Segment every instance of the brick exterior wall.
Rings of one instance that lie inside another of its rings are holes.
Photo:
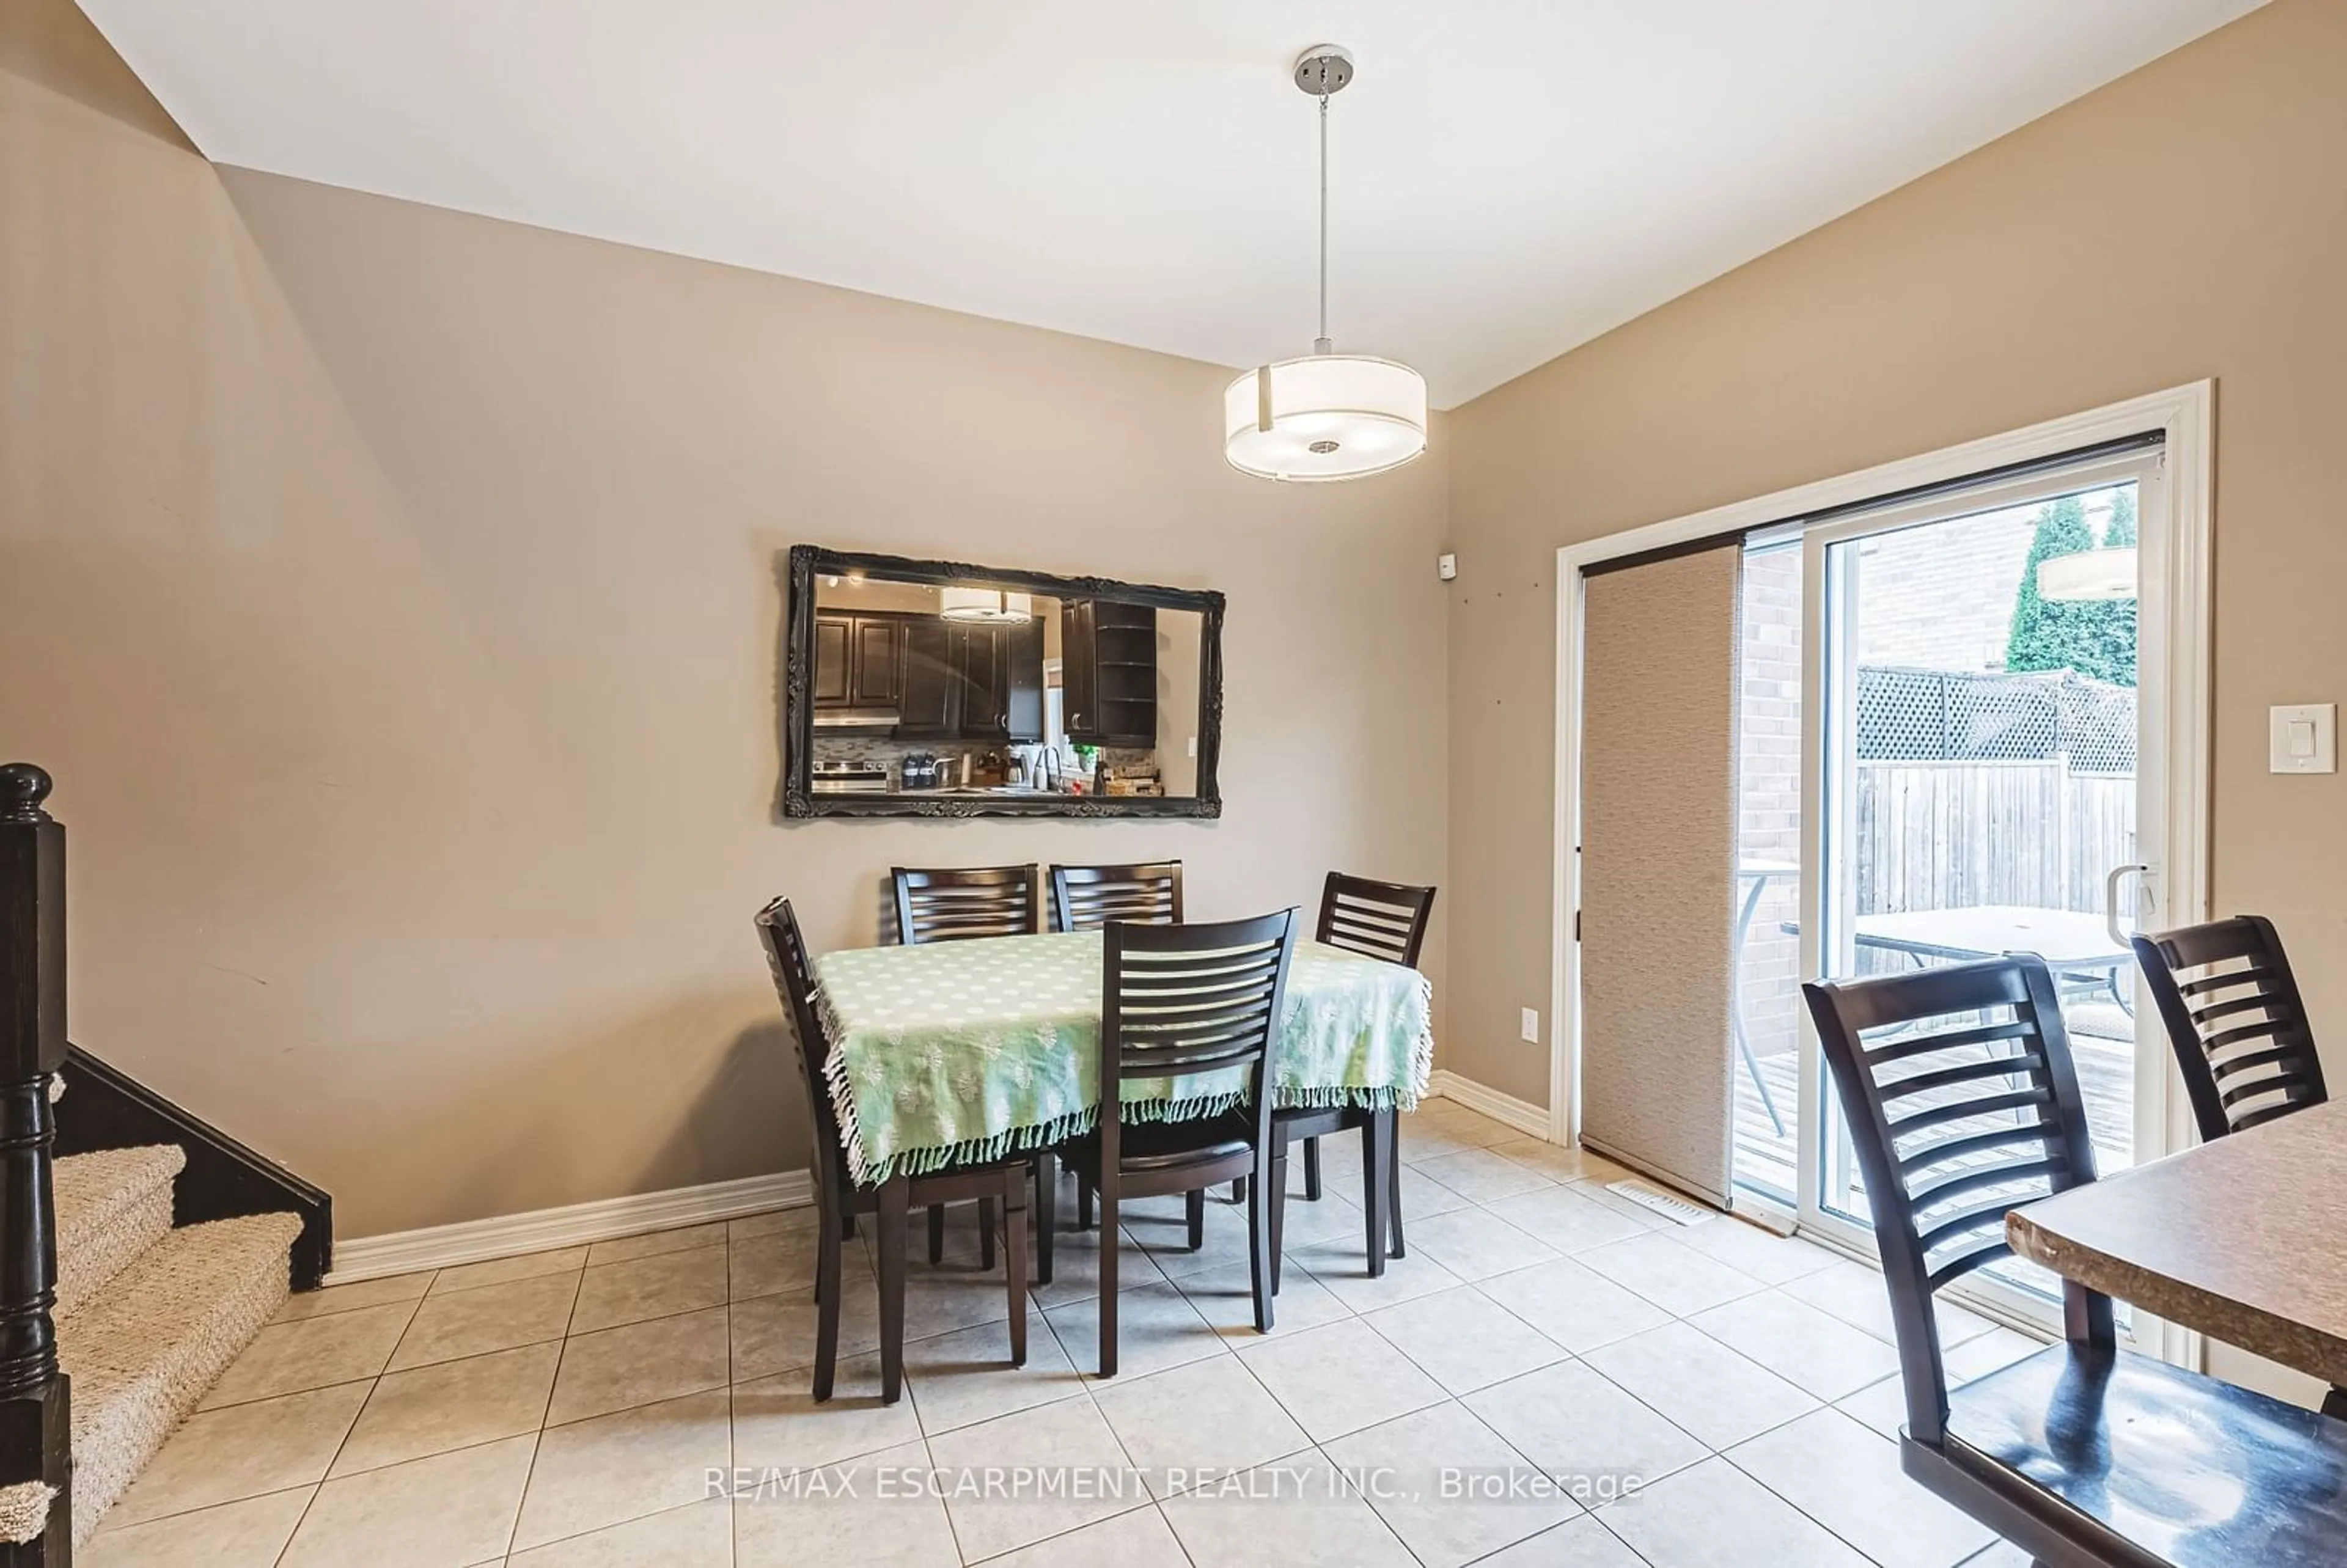
[[[1747,867],[1759,861],[1798,865],[1800,848],[1803,550],[1796,546],[1747,554],[1742,595],[1739,763],[1739,860]],[[1752,1050],[1764,1056],[1796,1048],[1799,998],[1799,939],[1780,928],[1797,915],[1798,876],[1787,874],[1768,878],[1738,959],[1739,1004]],[[1751,880],[1738,877],[1738,900],[1751,892]]]

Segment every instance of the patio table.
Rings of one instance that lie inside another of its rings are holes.
[[[1920,958],[1962,961],[2024,952],[2037,954],[2057,977],[2086,977],[2106,989],[2121,1009],[2132,1013],[2133,996],[2124,978],[2131,974],[2135,958],[2126,944],[2114,941],[2101,915],[2021,906],[1981,906],[1941,910],[1919,910],[1860,916],[1853,933],[1854,944]]]
[[[1091,1129],[1096,1117],[1103,943],[1098,931],[840,950],[816,960],[817,1000],[833,1044],[826,1072],[852,1173],[861,1184],[1052,1145]],[[1271,1061],[1275,1103],[1282,1107],[1350,1105],[1376,1111],[1410,1111],[1425,1091],[1431,1066],[1431,984],[1418,971],[1308,940],[1296,943]],[[1244,1076],[1235,1071],[1174,1080],[1127,1080],[1120,1091],[1133,1119],[1172,1121],[1216,1113],[1244,1095]]]

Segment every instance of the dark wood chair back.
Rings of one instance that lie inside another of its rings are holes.
[[[843,1143],[825,1074],[831,1045],[815,1001],[815,985],[810,955],[788,898],[777,897],[757,914],[756,922],[778,994],[793,1026],[794,1047],[809,1102],[815,1157],[810,1161],[819,1181],[830,1191],[843,1190],[847,1181]]]
[[[1021,866],[934,869],[892,868],[891,875],[898,942],[905,945],[1006,936],[1040,934],[1041,928],[1035,863]]]
[[[1133,1078],[1176,1078],[1236,1068],[1250,1074],[1250,1102],[1257,1147],[1268,1143],[1272,1097],[1265,1091],[1270,1044],[1280,1016],[1293,949],[1295,909],[1246,920],[1171,926],[1115,922],[1106,927],[1099,1076],[1101,1098],[1098,1123],[1103,1168],[1114,1169],[1118,1162],[1122,1081]]]
[[[1052,912],[1055,927],[1063,932],[1102,927],[1113,921],[1177,925],[1183,922],[1182,862],[1174,861],[1131,865],[1076,866],[1054,865],[1049,869]]]
[[[1802,988],[1847,1119],[1886,1276],[1901,1368],[1911,1438],[1935,1448],[1944,1440],[1948,1387],[1932,1302],[1937,1291],[1977,1268],[2009,1255],[2004,1220],[2008,1210],[2095,1179],[2088,1127],[2052,977],[2040,958],[2022,956]],[[2107,1349],[2114,1344],[2110,1302],[2072,1287],[2065,1304],[2070,1340]]]
[[[2250,916],[2132,938],[2132,945],[2160,1013],[2203,1140],[2221,1137],[2328,1100],[2324,1077],[2294,975],[2272,923],[2262,917]]]
[[[1389,883],[1333,872],[1327,876],[1318,918],[1317,940],[1372,958],[1416,968],[1430,917],[1437,888]]]

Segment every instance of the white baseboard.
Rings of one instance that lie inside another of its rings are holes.
[[[1534,1138],[1547,1140],[1550,1131],[1549,1110],[1500,1091],[1445,1069],[1435,1069],[1430,1077],[1430,1092],[1455,1102]]]
[[[814,1201],[808,1173],[796,1171],[605,1200],[335,1242],[334,1265],[323,1283],[330,1286],[537,1252],[735,1217],[776,1208],[804,1206]]]

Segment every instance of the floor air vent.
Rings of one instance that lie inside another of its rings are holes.
[[[1714,1211],[1671,1194],[1650,1184],[1634,1178],[1609,1183],[1606,1189],[1678,1225],[1691,1225],[1716,1216]]]

